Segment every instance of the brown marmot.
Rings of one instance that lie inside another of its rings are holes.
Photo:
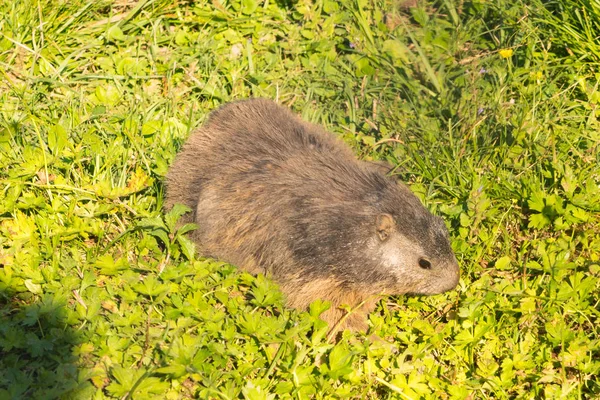
[[[175,160],[167,176],[166,209],[179,202],[194,209],[186,222],[196,222],[200,228],[190,234],[203,255],[221,259],[252,273],[263,273],[278,282],[289,306],[304,309],[315,299],[329,300],[333,307],[322,316],[332,326],[344,317],[340,326],[360,330],[366,329],[366,313],[374,308],[378,294],[436,294],[455,288],[459,279],[459,267],[450,245],[448,232],[441,218],[432,215],[406,186],[385,175],[380,166],[357,160],[348,146],[320,127],[303,121],[286,108],[266,99],[251,99],[227,104],[212,113],[204,125],[192,134]],[[361,306],[359,310],[346,317],[340,305]]]

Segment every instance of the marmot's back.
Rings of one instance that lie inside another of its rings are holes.
[[[458,279],[458,267],[450,246],[446,229],[440,219],[431,215],[408,189],[382,173],[381,169],[357,160],[347,146],[322,128],[302,121],[288,110],[268,100],[257,99],[231,103],[212,113],[206,124],[192,135],[175,161],[167,177],[167,207],[182,202],[195,210],[190,218],[200,226],[192,235],[204,255],[220,258],[254,273],[263,271],[278,280],[291,306],[303,307],[317,298],[331,301],[335,305],[360,302],[370,295],[382,293],[396,294],[410,292],[431,294],[454,288]],[[340,316],[333,311],[330,321]],[[358,320],[350,325],[362,325]]]
[[[304,122],[288,110],[266,99],[255,99],[230,103],[213,112],[204,126],[197,130],[189,139],[176,159],[167,176],[168,189],[166,207],[170,208],[176,202],[182,203],[192,208],[196,206],[201,185],[199,179],[205,182],[214,179],[222,180],[224,175],[256,171],[262,163],[276,162],[281,168],[308,161],[312,164],[316,162],[324,163],[332,159],[357,164],[351,151],[341,142],[318,126]],[[313,174],[317,171],[306,171],[302,168],[297,170],[286,168],[290,173],[298,173],[301,178],[307,174]],[[323,167],[327,169],[340,163],[335,162]]]

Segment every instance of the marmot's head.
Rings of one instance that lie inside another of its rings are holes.
[[[450,246],[448,232],[441,218],[430,215],[426,218],[414,221],[417,226],[405,230],[391,214],[380,214],[375,221],[375,234],[372,242],[381,266],[387,274],[391,275],[393,286],[384,288],[387,294],[415,293],[428,295],[441,293],[453,289],[459,282],[459,266]],[[415,237],[414,232],[422,233]]]
[[[459,282],[459,266],[451,247],[448,231],[442,219],[433,215],[422,205],[420,201],[405,185],[399,183],[395,187],[387,186],[376,209],[377,213],[372,219],[371,237],[369,245],[370,257],[380,265],[378,276],[385,277],[384,292],[390,294],[413,293],[430,295],[440,293],[453,289]]]

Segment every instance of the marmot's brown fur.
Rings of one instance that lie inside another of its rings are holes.
[[[430,214],[407,187],[384,174],[380,166],[357,160],[349,147],[320,127],[303,121],[285,108],[265,98],[230,103],[213,112],[203,127],[193,133],[176,158],[167,176],[167,208],[178,202],[194,209],[187,222],[196,222],[199,228],[191,234],[202,254],[226,261],[252,273],[264,273],[278,282],[289,306],[304,309],[315,299],[329,300],[333,306],[323,316],[332,326],[346,314],[338,307],[345,304],[354,307],[363,303],[359,310],[348,317],[341,326],[362,330],[366,328],[366,313],[372,310],[379,294],[436,294],[455,288],[459,278],[459,268],[451,248],[447,230],[442,220]]]

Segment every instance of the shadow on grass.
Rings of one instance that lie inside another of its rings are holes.
[[[275,0],[276,4],[281,8],[287,9],[289,11],[295,10],[298,0]]]
[[[28,302],[26,296],[14,294],[0,288],[0,399],[45,399],[70,398],[81,389],[78,379],[77,357],[73,353],[73,347],[79,343],[77,333],[66,323],[66,299],[45,295],[37,302]]]

